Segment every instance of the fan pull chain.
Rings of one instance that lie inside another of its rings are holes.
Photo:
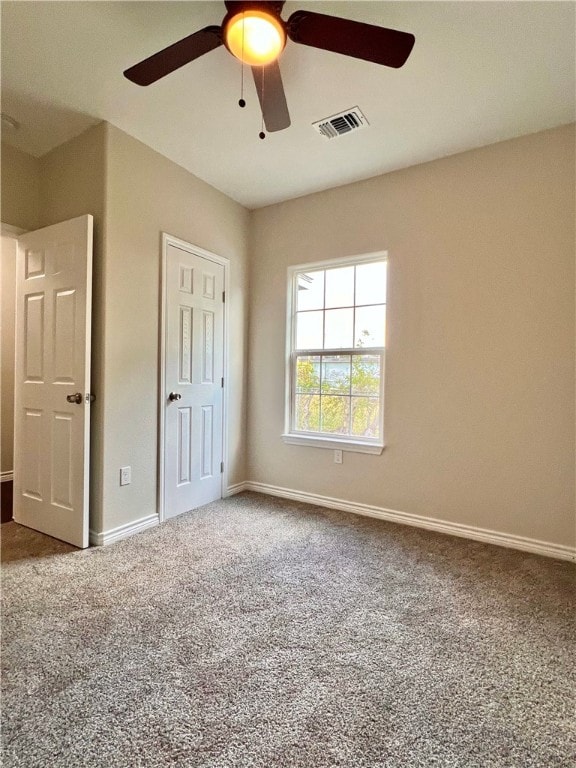
[[[261,126],[261,130],[259,134],[259,139],[265,139],[266,135],[264,131],[264,115],[265,93],[265,69],[262,65],[262,93]]]
[[[241,108],[243,108],[246,106],[246,102],[244,99],[244,38],[245,18],[245,14],[243,11],[242,32],[242,49],[241,72],[241,97],[238,103]]]

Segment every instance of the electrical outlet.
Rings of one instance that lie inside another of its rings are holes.
[[[127,485],[131,483],[131,467],[129,466],[120,468],[120,485],[122,486]]]
[[[339,449],[335,449],[334,452],[334,463],[338,464],[342,464],[343,462],[343,451]]]

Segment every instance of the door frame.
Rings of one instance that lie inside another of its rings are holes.
[[[157,502],[159,522],[165,521],[165,504],[164,500],[165,482],[165,426],[166,418],[165,403],[166,379],[165,375],[166,359],[167,265],[167,252],[170,245],[184,251],[221,265],[224,270],[224,290],[225,294],[223,324],[223,371],[224,381],[222,405],[222,459],[224,466],[221,476],[221,498],[225,497],[228,484],[228,427],[227,416],[228,412],[229,344],[229,268],[230,262],[228,258],[220,256],[165,232],[162,232],[161,241],[160,313],[159,334],[160,361],[159,370],[159,393],[158,397],[159,411],[158,481],[158,497]]]
[[[0,222],[0,235],[11,239],[16,242],[16,250],[18,247],[18,236],[25,234],[28,230],[4,222]],[[14,457],[12,463],[12,469],[6,470],[0,472],[0,483],[8,482],[13,483],[14,477]],[[15,418],[14,401],[12,404],[12,411],[11,418],[13,431],[15,426]],[[11,287],[15,298],[16,288],[16,282],[15,279]],[[0,275],[0,285],[4,291],[4,278]],[[12,366],[15,374],[15,348],[12,362]],[[0,348],[0,363],[1,363],[4,350]],[[15,342],[16,330],[14,325],[14,346]]]

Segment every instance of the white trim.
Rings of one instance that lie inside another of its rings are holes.
[[[294,434],[284,434],[281,436],[284,443],[288,444],[329,449],[336,449],[351,452],[377,455],[381,455],[385,447],[383,444],[370,443],[364,442],[355,442],[348,439],[339,440],[334,438],[324,438],[316,435]]]
[[[576,548],[515,535],[441,520],[379,507],[319,495],[270,485],[258,482],[249,481],[243,484],[245,490],[261,493],[352,513],[416,527],[514,549],[563,560],[576,561]]]
[[[244,481],[227,487],[224,496],[226,498],[237,494],[247,490],[247,485]]]
[[[314,262],[307,262],[302,264],[292,265],[288,267],[288,274],[303,271],[322,270],[334,266],[343,267],[349,265],[354,265],[359,263],[376,261],[388,258],[388,250],[382,250],[374,252],[330,259],[325,259]]]
[[[10,237],[17,238],[21,235],[26,233],[28,230],[2,222],[0,225],[0,231],[1,235]]]
[[[26,230],[1,222],[0,223],[0,233],[2,236],[11,237],[15,239],[20,235],[25,233]],[[13,481],[13,470],[5,471],[0,472],[0,483]]]
[[[137,533],[158,525],[160,517],[156,514],[152,514],[137,520],[117,527],[108,531],[98,533],[90,529],[90,545],[101,546],[111,544]]]
[[[159,393],[159,432],[158,455],[158,494],[157,503],[159,522],[165,521],[164,498],[165,485],[164,481],[165,415],[165,407],[164,394],[166,390],[165,375],[166,351],[166,296],[167,250],[169,245],[222,265],[224,272],[224,289],[225,295],[223,323],[224,342],[223,347],[223,375],[224,379],[222,421],[222,458],[224,469],[221,475],[221,498],[225,497],[228,484],[228,431],[227,416],[229,408],[229,290],[229,273],[230,262],[228,258],[220,256],[162,231],[161,240],[161,283],[160,288],[161,300],[159,330],[160,338]]]
[[[164,512],[165,440],[165,411],[164,396],[166,384],[165,368],[166,360],[165,325],[166,309],[167,303],[166,299],[167,285],[166,277],[167,269],[167,241],[169,236],[165,233],[161,234],[161,262],[160,295],[159,342],[160,350],[158,376],[159,374],[158,436],[158,487],[157,506],[159,522],[163,522],[165,518]]]
[[[158,411],[159,415],[158,434],[158,488],[157,505],[159,521],[163,522],[165,518],[164,512],[165,464],[165,411],[164,396],[166,385],[165,367],[166,361],[165,322],[167,302],[166,298],[167,286],[166,276],[167,270],[167,243],[169,235],[162,233],[161,238],[161,262],[160,295],[159,342],[160,349],[159,360],[159,400]]]

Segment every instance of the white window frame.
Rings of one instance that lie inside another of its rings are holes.
[[[295,401],[293,368],[295,363],[297,288],[296,274],[307,271],[324,270],[385,260],[389,263],[387,250],[380,252],[295,265],[288,268],[288,277],[286,351],[285,418],[284,432],[281,437],[286,444],[333,449],[347,450],[345,451],[380,455],[384,448],[384,392],[386,347],[376,349],[382,356],[382,371],[380,381],[380,438],[353,438],[349,436],[324,435],[320,433],[307,433],[293,430],[294,407]],[[334,354],[359,354],[360,348],[332,350]],[[299,350],[299,355],[306,354],[306,350]],[[310,350],[311,355],[318,350]]]

